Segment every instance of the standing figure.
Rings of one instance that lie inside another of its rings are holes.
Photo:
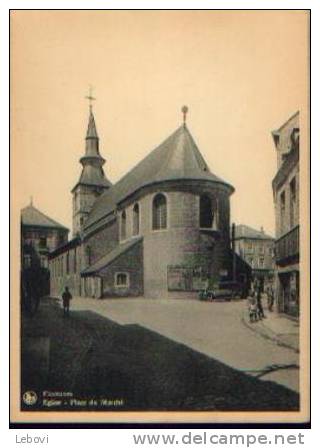
[[[252,288],[255,293],[258,293],[260,290],[260,283],[258,279],[256,278],[255,277],[252,283]]]
[[[251,289],[248,294],[247,300],[248,302],[249,318],[251,323],[257,321],[257,300],[255,294],[255,292]]]
[[[65,290],[62,295],[63,307],[64,313],[64,317],[65,315],[69,316],[70,305],[70,301],[72,298],[72,296],[70,292],[68,287],[66,285]]]
[[[271,313],[273,311],[274,301],[274,293],[273,288],[271,285],[268,289],[267,293],[268,295],[268,309]]]
[[[259,319],[265,318],[264,312],[262,304],[262,297],[261,288],[259,287],[257,291],[255,293],[257,300],[257,307],[258,315]]]

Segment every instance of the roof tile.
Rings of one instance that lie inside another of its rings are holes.
[[[102,269],[106,267],[111,263],[117,258],[128,250],[135,246],[138,242],[142,241],[143,237],[139,237],[130,240],[124,243],[121,243],[108,253],[104,256],[98,260],[92,265],[88,267],[81,272],[81,275],[90,275],[98,272]]]
[[[68,230],[66,227],[60,224],[47,216],[41,212],[32,205],[31,204],[21,210],[21,222],[23,225],[36,226],[44,227],[57,228]]]
[[[182,125],[161,144],[157,147],[130,171],[99,198],[94,205],[86,221],[85,226],[87,228],[101,218],[115,209],[117,203],[121,201],[141,188],[156,182],[172,180],[203,180],[226,184],[233,192],[233,187],[212,173],[201,154],[187,127]]]

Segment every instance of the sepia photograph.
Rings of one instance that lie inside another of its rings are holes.
[[[11,422],[112,422],[305,423],[309,421],[310,396],[309,197],[310,176],[309,171],[309,31],[310,14],[308,10],[10,10],[10,28],[11,289],[10,308],[11,330]]]

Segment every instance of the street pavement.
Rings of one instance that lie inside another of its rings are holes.
[[[294,411],[299,409],[299,356],[297,352],[261,335],[245,325],[243,318],[246,307],[245,301],[217,302],[210,303],[193,300],[151,300],[141,298],[100,300],[85,298],[72,299],[70,317],[63,316],[60,300],[47,298],[42,300],[37,314],[33,317],[22,316],[22,365],[21,386],[22,392],[33,390],[39,398],[33,409],[60,410],[95,409],[150,410]],[[73,398],[60,400],[48,400],[43,391],[62,392]],[[21,402],[22,408],[29,409],[27,404]]]
[[[244,325],[243,317],[246,312],[247,306],[245,301],[219,302],[204,302],[193,300],[152,300],[145,298],[131,298],[100,300],[85,298],[74,298],[72,305],[73,311],[92,311],[121,325],[136,324],[159,334],[204,354],[240,371],[264,380],[273,381],[295,391],[299,392],[299,354],[294,350],[278,344],[271,338],[266,338]]]

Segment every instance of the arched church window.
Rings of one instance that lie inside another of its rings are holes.
[[[140,232],[139,226],[140,222],[140,214],[139,205],[140,204],[136,203],[133,208],[133,235],[139,235],[139,230]]]
[[[215,214],[216,210],[216,204],[214,200],[210,197],[207,195],[202,195],[200,198],[200,228],[208,228],[212,229],[216,227],[216,218]]]
[[[162,194],[158,194],[154,197],[153,201],[152,216],[152,226],[153,230],[158,230],[167,228],[167,202],[166,197]]]
[[[121,238],[122,240],[126,239],[126,214],[125,210],[124,210],[121,215],[121,219],[120,232]]]

